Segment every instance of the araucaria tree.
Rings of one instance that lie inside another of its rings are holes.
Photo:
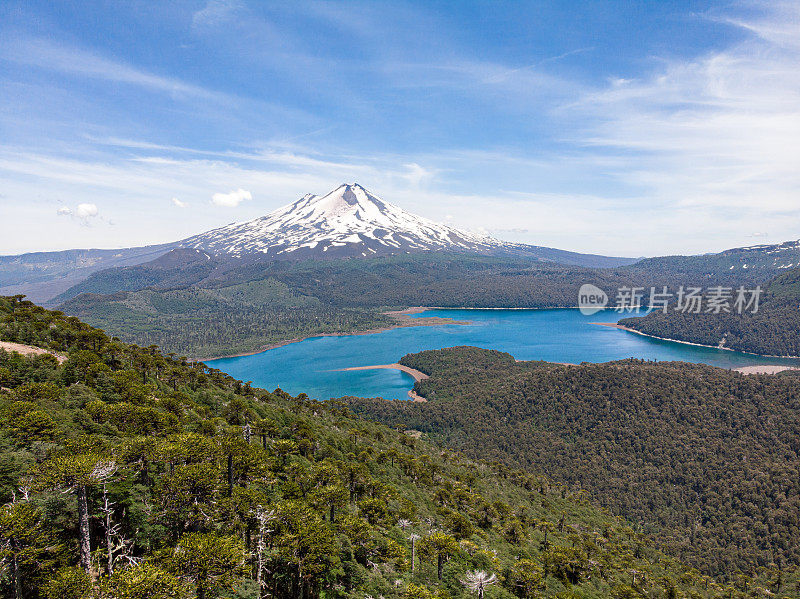
[[[485,590],[490,586],[496,584],[498,580],[496,574],[490,574],[484,571],[477,570],[466,572],[462,580],[462,584],[470,590],[476,592],[479,599],[483,599]]]
[[[0,339],[59,353],[28,356],[0,349],[0,596],[18,599],[216,599],[235,596],[256,599],[335,599],[373,597],[427,599],[504,596],[597,596],[605,592],[655,597],[664,594],[719,599],[719,587],[661,553],[619,521],[548,480],[495,463],[468,460],[422,438],[355,417],[342,401],[314,402],[303,396],[254,388],[208,366],[111,339],[74,318],[39,308],[19,297],[0,297]],[[778,596],[796,588],[796,573],[765,570],[760,580],[736,577],[734,593],[767,588]]]

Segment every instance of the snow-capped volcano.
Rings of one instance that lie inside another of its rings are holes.
[[[410,213],[377,197],[358,184],[344,184],[322,196],[309,194],[292,203],[264,216],[247,222],[228,225],[179,242],[180,247],[199,249],[215,255],[227,254],[236,257],[257,254],[265,254],[277,257],[367,256],[428,250],[491,251],[511,245],[491,238],[462,231]]]

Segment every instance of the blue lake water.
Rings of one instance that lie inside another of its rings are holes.
[[[540,360],[569,363],[613,361],[632,357],[651,360],[699,362],[729,368],[760,364],[779,364],[800,365],[800,360],[766,358],[740,353],[659,340],[621,330],[591,323],[598,322],[614,323],[629,315],[606,310],[588,317],[573,309],[521,310],[475,310],[435,309],[415,316],[436,316],[471,322],[465,325],[424,326],[399,328],[375,334],[316,337],[253,355],[207,361],[208,365],[262,388],[272,389],[279,387],[293,395],[304,393],[317,400],[343,396],[382,397],[389,399],[407,399],[414,380],[408,375],[395,370],[339,371],[344,368],[397,362],[404,354],[461,345],[468,345],[508,352],[519,360]]]

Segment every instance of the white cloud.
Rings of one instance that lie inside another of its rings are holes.
[[[407,174],[404,175],[406,179],[412,187],[419,187],[423,184],[428,182],[433,179],[436,174],[434,170],[426,168],[416,163],[404,164],[404,166],[407,170]]]
[[[82,203],[77,206],[75,212],[75,216],[81,219],[86,219],[98,216],[98,208],[95,204],[91,203]]]
[[[800,50],[800,39],[797,34],[799,12],[797,3],[792,0],[786,1],[770,0],[769,13],[749,19],[733,17],[724,17],[719,20],[751,31],[763,39],[771,41],[780,46],[790,46]],[[759,5],[750,1],[750,6],[757,9]],[[743,6],[748,7],[746,1]]]
[[[556,98],[568,88],[575,95],[551,116],[562,133],[555,150],[528,152],[522,146],[485,145],[476,150],[431,148],[429,152],[349,154],[351,147],[340,145],[310,147],[272,141],[257,145],[236,144],[208,150],[115,139],[98,142],[86,158],[43,155],[18,147],[0,147],[0,184],[9,197],[18,197],[31,215],[0,222],[0,237],[9,248],[32,249],[25,228],[41,226],[43,216],[56,220],[51,202],[35,213],[36,197],[57,197],[70,207],[89,197],[114,197],[114,213],[121,224],[116,232],[94,227],[91,242],[95,246],[134,245],[178,239],[222,224],[215,206],[240,207],[241,218],[254,218],[309,192],[321,194],[346,181],[357,181],[389,201],[416,213],[468,229],[482,227],[513,240],[573,250],[620,255],[696,253],[747,245],[756,237],[765,244],[799,237],[800,227],[797,191],[800,187],[800,43],[800,5],[787,3],[778,11],[751,17],[717,19],[739,27],[747,40],[693,58],[658,60],[648,75],[615,77],[593,91],[530,69],[516,69],[497,64],[455,62],[448,68],[428,65],[425,85],[462,88],[486,101],[507,107],[513,97],[519,121],[543,118],[542,105],[527,106],[534,92]],[[154,89],[169,90],[174,82],[123,69],[117,63],[89,61],[80,67],[88,76],[119,78]],[[207,197],[210,190],[230,190],[232,181],[242,188],[214,194],[210,202],[196,202],[178,219],[164,219],[165,198]],[[66,70],[77,68],[40,49],[29,62]],[[87,243],[86,235],[60,236],[54,226],[44,238],[71,248]],[[387,77],[402,76],[418,66],[386,63]],[[101,147],[108,144],[128,147],[132,152],[111,155]],[[500,86],[504,94],[491,95]]]
[[[183,209],[188,207],[190,205],[186,202],[184,202],[177,198],[178,197],[173,197],[171,200],[172,204],[177,207]]]
[[[89,225],[91,219],[97,218],[99,214],[99,210],[95,203],[80,203],[73,209],[66,206],[59,207],[55,213],[59,216],[69,216],[76,220],[80,221],[84,225]]]
[[[212,203],[221,207],[236,207],[243,201],[248,200],[252,200],[253,196],[249,191],[240,188],[236,190],[226,193],[215,193],[212,197]]]

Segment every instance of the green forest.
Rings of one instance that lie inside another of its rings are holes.
[[[190,250],[175,250],[147,264],[99,271],[55,300],[60,309],[129,342],[145,345],[156,344],[170,352],[202,358],[254,351],[268,344],[319,334],[360,331],[391,325],[383,310],[413,306],[471,307],[553,307],[576,306],[580,286],[588,281],[604,289],[613,300],[619,287],[694,284],[754,285],[769,279],[775,271],[767,267],[729,270],[743,259],[739,256],[673,257],[644,260],[630,266],[613,269],[594,269],[520,258],[432,252],[376,258],[296,261],[234,260],[210,257]]]
[[[765,286],[761,304],[757,312],[745,311],[741,314],[734,311],[715,313],[684,313],[672,309],[653,312],[644,317],[620,320],[620,324],[652,336],[715,346],[722,346],[734,350],[773,356],[800,356],[800,269],[792,269],[776,277]]]
[[[379,311],[356,308],[340,308],[323,305],[317,298],[292,293],[286,285],[271,279],[211,289],[194,287],[164,290],[146,289],[134,292],[123,292],[109,296],[82,294],[62,307],[71,314],[80,316],[114,335],[143,346],[157,345],[170,352],[202,359],[257,351],[273,344],[297,338],[335,333],[359,331],[392,326],[396,322]]]
[[[262,598],[343,598],[392,597],[412,599],[546,597],[707,597],[796,596],[796,574],[767,567],[727,580],[710,577],[659,551],[652,538],[590,503],[584,491],[533,472],[465,457],[424,440],[418,431],[375,424],[354,415],[340,402],[319,402],[255,388],[199,363],[163,355],[157,348],[127,345],[72,317],[36,306],[19,297],[0,298],[0,339],[35,346],[56,353],[30,356],[0,350],[0,587],[5,597],[61,599]]]
[[[634,523],[637,530],[653,536],[661,548],[711,575],[730,579],[738,572],[750,572],[757,567],[796,567],[800,562],[800,400],[798,377],[748,376],[704,365],[646,362],[637,360],[572,366],[533,362],[516,362],[509,353],[462,347],[405,355],[401,363],[431,375],[414,386],[417,393],[429,399],[427,403],[351,398],[348,403],[355,412],[393,426],[418,429],[454,450],[545,474],[573,489],[585,489],[594,501]]]

